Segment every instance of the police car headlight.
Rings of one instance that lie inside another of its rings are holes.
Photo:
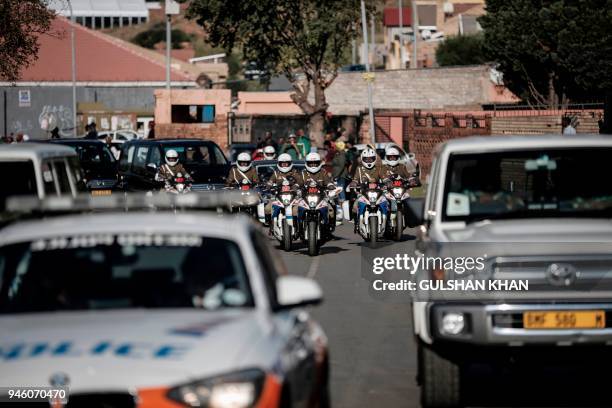
[[[264,385],[265,377],[265,373],[258,369],[249,369],[243,371],[193,382],[175,387],[170,390],[167,395],[170,399],[190,407],[229,408],[245,408],[253,406],[258,400]]]

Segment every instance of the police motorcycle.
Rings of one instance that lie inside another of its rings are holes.
[[[318,255],[322,243],[330,239],[336,225],[336,219],[337,215],[329,215],[329,205],[335,205],[330,202],[337,194],[337,188],[332,188],[324,189],[312,179],[308,184],[304,186],[302,197],[298,203],[298,218],[300,226],[299,231],[300,231],[302,240],[308,244],[308,255],[313,256]]]
[[[191,190],[191,181],[184,176],[180,171],[176,175],[169,180],[166,181],[164,188],[166,193],[180,195],[189,193]]]
[[[413,173],[411,177],[407,180],[398,175],[391,177],[388,181],[388,187],[386,193],[386,197],[390,204],[389,214],[386,231],[388,236],[395,241],[400,241],[406,225],[405,217],[408,212],[407,205],[407,201],[410,197],[410,189],[420,186],[420,182],[416,173]]]
[[[364,212],[356,217],[355,222],[355,232],[360,234],[363,239],[372,243],[376,243],[380,237],[384,236],[387,223],[387,217],[383,212],[381,207],[388,204],[385,196],[386,188],[385,183],[372,182],[364,183],[357,187],[349,187],[349,189],[358,189],[358,195],[357,199],[358,207],[364,207]]]
[[[259,186],[257,184],[253,183],[246,179],[243,179],[240,183],[232,187],[228,187],[228,189],[240,191],[241,199],[231,202],[231,212],[235,214],[239,213],[243,213],[261,221],[264,219],[264,205],[261,198]]]
[[[294,218],[293,207],[299,201],[301,194],[301,190],[297,189],[295,180],[284,180],[279,188],[271,188],[274,196],[271,203],[272,207],[271,228],[274,237],[281,243],[282,247],[285,251],[290,251],[292,246],[292,241],[299,237],[298,225]]]

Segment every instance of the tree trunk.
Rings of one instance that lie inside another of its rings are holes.
[[[323,147],[325,128],[326,121],[325,112],[318,111],[313,114],[309,117],[309,123],[308,127],[310,139],[313,146]]]
[[[313,84],[314,98],[313,111],[310,116],[309,123],[309,133],[312,144],[320,148],[323,147],[325,127],[326,123],[326,114],[328,106],[326,102],[325,91],[325,79],[315,73],[312,80]]]

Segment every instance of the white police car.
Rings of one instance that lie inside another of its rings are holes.
[[[244,407],[327,406],[329,402],[327,340],[321,328],[301,306],[319,303],[322,295],[318,284],[306,278],[286,275],[277,257],[271,253],[265,238],[248,219],[219,217],[215,214],[190,213],[180,214],[140,212],[76,215],[20,222],[5,228],[0,235],[0,386],[43,386],[67,384],[69,389],[68,406],[105,407]]]

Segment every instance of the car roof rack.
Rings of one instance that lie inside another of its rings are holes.
[[[235,207],[256,205],[260,202],[258,197],[251,195],[243,195],[240,191],[232,190],[217,190],[207,192],[178,195],[163,193],[135,193],[119,194],[108,196],[92,196],[88,194],[79,195],[75,197],[69,196],[50,197],[41,199],[35,196],[9,197],[6,201],[4,212],[0,217],[3,221],[8,222],[23,218],[32,218],[49,215],[63,215],[72,213],[93,212],[163,211],[170,210],[187,211],[185,210],[228,212]]]

